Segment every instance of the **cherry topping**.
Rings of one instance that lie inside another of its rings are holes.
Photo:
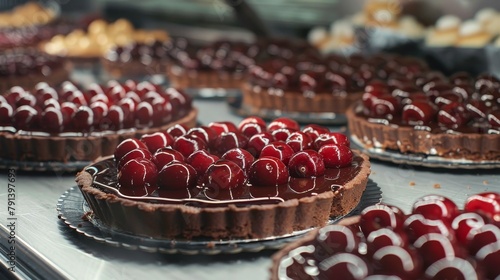
[[[251,137],[250,138],[247,144],[247,151],[248,151],[255,157],[259,157],[260,154],[263,147],[274,141],[274,139],[270,133],[266,132],[262,133],[260,133],[256,134]]]
[[[214,144],[214,150],[217,154],[222,155],[229,150],[235,148],[240,148],[245,149],[247,145],[249,139],[238,131],[235,132],[223,132],[215,139]]]
[[[379,273],[398,276],[404,279],[417,279],[422,271],[422,264],[416,251],[408,248],[408,247],[393,246],[384,247],[376,251],[373,256],[374,265]]]
[[[282,128],[286,128],[291,130],[294,131],[300,130],[300,126],[296,121],[289,118],[284,117],[280,117],[275,119],[268,124],[267,129],[270,132]]]
[[[293,149],[287,144],[283,142],[277,141],[278,142],[273,142],[263,147],[260,153],[260,157],[268,156],[269,157],[275,157],[281,160],[287,166],[290,159],[294,153]]]
[[[37,125],[39,114],[37,110],[32,107],[28,105],[24,105],[19,107],[14,111],[13,118],[14,126],[19,130],[30,130]]]
[[[243,170],[235,163],[231,161],[223,159],[220,159],[208,167],[203,180],[203,185],[206,189],[205,194],[210,198],[238,198],[239,195],[238,190],[244,189],[245,177]]]
[[[119,171],[117,177],[121,192],[127,195],[141,196],[145,196],[153,192],[157,188],[156,184],[157,178],[157,170],[156,165],[152,162],[146,159],[132,159],[123,165]]]
[[[470,212],[474,212],[476,211],[484,214],[492,219],[497,223],[500,224],[500,194],[496,193],[488,192],[484,192],[486,193],[481,193],[474,195],[468,197],[465,203],[464,210]]]
[[[430,265],[425,271],[425,279],[433,280],[448,279],[458,279],[462,280],[471,279],[483,279],[483,276],[477,267],[476,267],[470,262],[461,258],[455,257],[453,258],[444,258],[437,261]]]
[[[207,126],[200,126],[198,127],[194,127],[188,130],[186,134],[189,135],[194,135],[202,139],[211,147],[217,137],[217,135],[214,130]]]
[[[197,171],[197,174],[205,174],[209,166],[219,160],[219,157],[215,155],[211,154],[206,150],[204,149],[203,149],[193,152],[185,161],[195,168],[194,169]]]
[[[53,107],[48,107],[43,111],[41,120],[42,128],[49,132],[50,133],[57,133],[63,131],[64,128],[63,123],[63,116],[62,112],[58,109]]]
[[[250,167],[248,174],[249,182],[254,186],[275,186],[288,183],[289,174],[288,170],[286,166],[282,161],[277,158],[273,157],[269,157],[263,156],[254,161]]]
[[[433,120],[436,113],[436,110],[429,102],[415,101],[410,104],[405,105],[402,110],[402,118],[404,122],[413,125],[423,125],[427,124],[432,120]]]
[[[247,173],[251,165],[254,161],[255,159],[253,155],[249,152],[241,148],[233,148],[224,153],[221,158],[229,160],[234,162],[239,166],[240,166],[245,173]]]
[[[161,190],[180,190],[191,189],[196,187],[197,179],[197,172],[191,165],[184,162],[176,161],[172,161],[163,167],[158,173],[158,188]]]
[[[141,159],[141,158],[153,161],[153,156],[149,150],[142,148],[137,148],[133,150],[132,150],[124,155],[118,162],[117,164],[117,168],[120,169],[122,168],[124,164],[133,159]]]
[[[420,214],[427,219],[436,220],[442,220],[447,222],[451,222],[458,214],[459,210],[457,206],[453,201],[448,198],[442,196],[436,195],[427,195],[416,200],[413,205],[412,214]]]
[[[456,129],[456,128],[465,124],[470,120],[470,116],[466,107],[461,104],[457,102],[453,102],[446,105],[442,106],[438,113],[438,122],[443,125],[449,128]]]
[[[175,124],[167,129],[167,133],[171,135],[174,139],[184,135],[187,134],[188,129],[185,125],[179,124]]]
[[[173,145],[172,145],[174,149],[178,151],[186,157],[190,155],[195,151],[202,149],[206,149],[208,148],[206,142],[202,139],[193,135],[182,135],[184,136],[180,136],[175,139]]]
[[[225,132],[237,132],[239,131],[235,124],[231,122],[212,122],[208,124],[208,127],[212,129],[216,134],[216,135],[220,135]]]
[[[437,261],[444,258],[451,259],[457,257],[465,257],[465,252],[461,251],[456,243],[452,241],[445,236],[438,233],[429,233],[421,236],[413,243],[414,247],[418,250],[423,259],[425,266],[428,266]]]
[[[133,150],[139,148],[147,149],[147,146],[142,142],[138,139],[134,138],[129,138],[119,143],[115,150],[114,155],[115,161],[119,162],[124,155]]]
[[[374,205],[365,208],[361,214],[360,225],[362,229],[364,235],[367,236],[372,232],[378,230],[382,228],[388,228],[400,232],[403,230],[404,224],[404,214],[397,209],[386,205]]]
[[[317,250],[316,254],[320,254],[326,256],[341,252],[356,253],[361,241],[360,237],[352,230],[348,227],[333,224],[326,226],[320,229],[316,238],[318,245],[316,249]],[[323,259],[320,256],[319,259]]]
[[[325,167],[330,168],[340,168],[350,166],[353,158],[353,154],[351,150],[348,146],[342,145],[330,144],[326,144],[321,147],[318,152],[324,160]]]
[[[367,253],[372,256],[376,251],[384,247],[391,246],[395,246],[404,247],[408,246],[409,241],[407,236],[405,232],[403,231],[398,232],[393,230],[389,228],[382,228],[373,231],[366,237],[367,249]]]
[[[455,233],[455,236],[462,245],[467,246],[469,241],[468,237],[471,230],[479,228],[486,224],[485,218],[477,213],[473,212],[465,212],[455,217],[452,222],[451,226]]]
[[[250,137],[256,134],[261,133],[266,131],[266,124],[264,120],[262,118],[253,116],[254,117],[248,117],[244,119],[239,123],[238,127],[239,131],[243,133],[245,136]]]
[[[327,128],[316,124],[308,124],[310,125],[306,125],[302,131],[303,132],[310,136],[311,140],[314,141],[315,141],[318,136],[322,134],[326,134],[330,132],[331,131]]]
[[[492,243],[487,245],[483,247],[477,252],[476,257],[485,269],[487,275],[489,279],[498,279],[500,276],[500,265],[499,267],[500,259],[500,242],[497,241],[496,243]]]
[[[73,128],[79,131],[85,132],[89,131],[94,122],[94,116],[93,112],[91,108],[87,106],[80,106],[73,116],[72,122],[73,126]]]
[[[294,131],[291,130],[287,128],[279,128],[272,131],[271,134],[273,137],[275,141],[280,141],[285,142],[288,138]]]
[[[310,149],[312,145],[312,141],[310,136],[304,132],[298,131],[296,131],[291,133],[288,137],[285,142],[287,144],[291,147],[294,152],[296,152],[307,149]]]
[[[158,149],[169,146],[173,144],[174,140],[170,134],[162,132],[154,132],[156,133],[149,134],[145,134],[141,136],[140,140],[145,143],[145,144],[151,153],[155,153]]]
[[[159,170],[161,170],[164,166],[173,161],[179,161],[181,162],[185,160],[185,158],[183,154],[176,150],[170,147],[164,147],[156,150],[153,157],[154,157],[153,162],[155,163]]]
[[[323,146],[327,144],[344,145],[348,147],[350,146],[350,142],[348,137],[344,134],[337,132],[329,132],[331,133],[323,134],[319,135],[315,140],[313,144],[315,150],[318,150]]]
[[[492,224],[487,224],[478,228],[471,229],[468,234],[467,238],[469,242],[468,247],[470,254],[474,255],[482,248],[490,244],[498,243],[500,240],[500,229],[496,226]]]
[[[325,166],[322,157],[316,151],[309,149],[310,150],[305,150],[295,153],[290,159],[289,164],[289,171],[290,175],[294,177],[305,178],[316,176],[320,176],[324,174],[325,170]]]
[[[391,118],[396,114],[399,112],[400,108],[398,100],[394,97],[390,95],[385,95],[380,97],[372,99],[372,103],[370,109],[370,115],[374,117],[387,118]]]
[[[347,280],[356,279],[364,279],[370,274],[370,270],[366,262],[360,257],[354,254],[348,253],[340,253],[332,256],[320,262],[318,266],[320,270],[325,277],[325,279],[343,279]]]

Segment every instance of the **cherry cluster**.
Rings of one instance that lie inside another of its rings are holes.
[[[278,118],[267,124],[260,117],[247,117],[236,126],[233,122],[213,122],[208,125],[187,129],[180,125],[173,126],[166,131],[143,135],[140,139],[132,138],[125,140],[118,145],[114,154],[118,170],[118,181],[121,191],[138,196],[150,194],[156,190],[190,190],[203,189],[215,192],[231,192],[230,197],[235,198],[242,194],[247,184],[256,187],[276,186],[288,183],[289,177],[306,178],[323,176],[326,168],[341,168],[351,165],[353,156],[347,136],[337,132],[330,132],[328,128],[311,124],[301,129],[297,122],[288,118]]]
[[[432,72],[427,75],[414,80],[408,80],[403,78],[390,80],[386,82],[375,80],[371,81],[365,88],[363,97],[364,113],[369,117],[386,119],[390,122],[398,122],[409,125],[436,125],[445,129],[455,129],[467,126],[485,130],[500,127],[500,110],[499,106],[500,96],[500,80],[489,74],[480,75],[476,78],[472,78],[469,74],[461,72],[455,74],[448,78],[439,73]]]
[[[281,260],[280,272],[293,279],[384,279],[391,277],[390,279],[497,279],[500,275],[500,193],[487,192],[470,196],[465,202],[463,210],[459,210],[456,204],[448,198],[436,195],[427,195],[417,200],[413,205],[411,214],[406,215],[397,207],[382,204],[368,207],[362,211],[359,223],[348,226],[330,225],[320,229],[314,240],[292,251]]]
[[[40,131],[52,134],[64,132],[77,132],[88,133],[96,131],[101,131],[158,126],[177,119],[187,114],[191,108],[192,104],[191,98],[183,91],[173,88],[163,89],[159,86],[148,82],[137,82],[130,80],[122,83],[112,80],[106,85],[90,84],[86,90],[81,89],[69,81],[64,82],[60,88],[56,89],[43,82],[36,84],[34,91],[28,91],[18,86],[12,87],[6,95],[0,97],[0,126],[13,126],[16,130],[33,131]]]
[[[42,75],[47,76],[51,73],[53,69],[61,68],[63,67],[63,63],[62,59],[39,52],[35,50],[26,49],[24,50],[6,51],[0,55],[0,77],[24,76],[25,75]]]
[[[164,42],[155,40],[151,42],[133,42],[128,44],[124,46],[115,46],[109,50],[106,54],[106,59],[116,62],[121,62],[125,63],[133,60],[137,61],[141,61],[144,65],[150,64],[154,60],[160,60],[168,58],[168,52],[171,47],[172,42]]]

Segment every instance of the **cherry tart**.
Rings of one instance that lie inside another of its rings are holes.
[[[427,67],[423,61],[417,59],[385,54],[381,54],[368,57],[357,55],[346,57],[331,55],[327,57],[321,57],[305,53],[296,55],[292,58],[285,58],[271,59],[257,64],[250,68],[247,80],[243,87],[243,106],[256,114],[262,110],[276,110],[291,113],[323,113],[344,114],[347,107],[361,99],[364,87],[373,79],[387,79],[390,75],[397,74],[411,77],[422,71],[426,71]]]
[[[493,76],[484,74],[474,78],[464,73],[457,73],[447,78],[439,73],[431,72],[412,79],[394,76],[386,82],[373,81],[365,87],[362,101],[350,108],[347,113],[348,121],[351,135],[365,146],[398,151],[402,153],[410,153],[437,156],[449,159],[464,159],[478,162],[483,161],[500,161],[500,81]]]
[[[487,192],[470,196],[466,201],[461,211],[451,199],[436,195],[428,195],[420,198],[413,205],[411,214],[406,215],[397,207],[383,204],[370,206],[363,210],[359,216],[347,218],[336,224],[329,225],[309,233],[301,239],[289,245],[274,255],[271,271],[271,279],[406,279],[498,279],[500,272],[500,198],[500,193]]]
[[[76,181],[94,215],[110,228],[138,235],[159,238],[185,238],[207,237],[212,239],[251,238],[263,238],[288,234],[297,231],[325,225],[331,216],[341,216],[349,212],[357,205],[366,186],[370,169],[370,164],[367,157],[349,148],[349,140],[344,134],[333,132],[324,127],[310,125],[302,128],[293,120],[282,118],[276,119],[267,124],[259,117],[250,117],[243,120],[237,125],[230,122],[216,122],[186,130],[177,125],[166,131],[125,140],[118,145],[113,156],[90,165],[77,175]]]
[[[71,161],[91,161],[101,156],[112,155],[117,144],[124,139],[158,131],[163,131],[178,123],[192,128],[196,121],[197,110],[192,107],[191,99],[181,90],[173,88],[165,89],[148,82],[136,82],[129,80],[123,83],[109,81],[107,85],[90,84],[85,88],[79,87],[69,81],[65,81],[58,87],[52,87],[43,82],[39,83],[32,89],[25,89],[19,86],[12,87],[6,94],[0,97],[0,142],[2,146],[0,158],[6,160],[43,162],[48,161],[66,162]]]

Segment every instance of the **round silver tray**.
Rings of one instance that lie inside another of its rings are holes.
[[[436,156],[421,154],[404,154],[399,151],[365,146],[357,137],[351,136],[352,147],[360,150],[372,158],[393,163],[427,167],[434,168],[463,169],[489,169],[500,168],[500,161],[477,161],[462,159],[453,159]]]
[[[300,123],[304,124],[308,124],[313,123],[323,125],[344,125],[347,123],[347,119],[344,114],[326,113],[316,113],[312,112],[308,113],[294,112],[284,112],[280,110],[261,109],[256,112],[255,110],[242,104],[242,95],[234,95],[232,96],[228,96],[226,100],[230,110],[232,113],[241,117],[258,116],[265,120],[269,121],[279,117],[286,117],[295,120]]]
[[[21,161],[4,159],[0,158],[0,170],[13,169],[24,171],[50,172],[69,172],[78,171],[82,169],[91,163],[91,161],[81,161],[61,162],[49,161],[45,162],[27,161]]]
[[[80,234],[97,242],[106,244],[112,246],[153,253],[180,254],[194,255],[199,254],[211,255],[224,253],[229,254],[248,252],[258,252],[267,249],[277,250],[289,243],[301,237],[314,228],[294,232],[283,236],[278,236],[261,239],[247,239],[215,240],[203,239],[185,240],[157,239],[138,236],[114,230],[101,223],[99,219],[87,214],[91,212],[78,187],[74,186],[62,194],[58,201],[57,208],[60,218],[66,225]],[[359,214],[361,210],[370,205],[376,204],[380,202],[382,197],[382,192],[377,184],[369,180],[366,190],[363,194],[360,202],[354,210],[346,216]],[[343,217],[338,217],[330,219],[329,223],[334,223]]]

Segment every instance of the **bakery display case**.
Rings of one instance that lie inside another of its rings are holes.
[[[0,279],[347,279],[380,279],[387,276],[396,279],[498,279],[500,204],[500,81],[497,53],[499,34],[495,24],[500,18],[500,6],[489,1],[410,1],[400,0],[314,1],[155,1],[14,1],[0,4],[0,164],[2,185],[0,192]],[[410,256],[411,269],[401,261],[400,255]]]

